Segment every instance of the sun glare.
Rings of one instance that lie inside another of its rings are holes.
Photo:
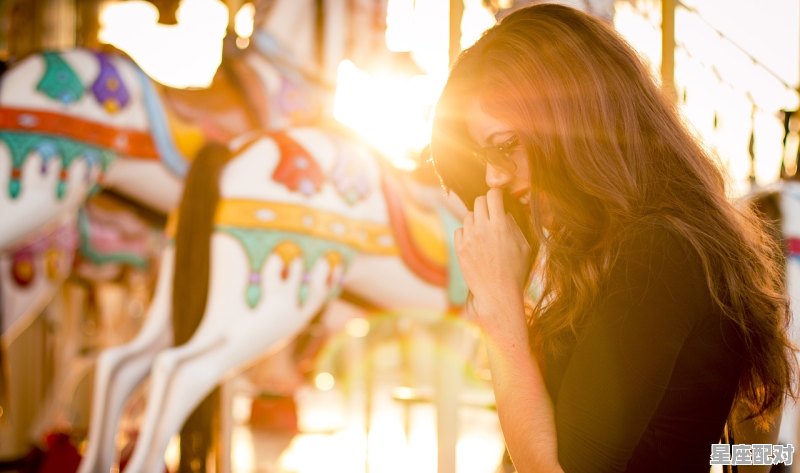
[[[416,164],[414,157],[427,143],[430,133],[429,117],[431,107],[435,101],[438,88],[432,77],[426,75],[410,77],[370,74],[358,68],[350,61],[343,61],[339,67],[336,93],[334,99],[334,118],[355,130],[380,151],[397,167],[403,169],[413,169]]]
[[[205,87],[209,85],[220,63],[222,54],[222,42],[228,23],[228,13],[226,5],[218,0],[183,0],[176,12],[177,25],[158,24],[159,13],[154,5],[145,1],[131,0],[126,2],[114,1],[103,3],[100,14],[100,30],[97,36],[101,42],[115,46],[128,54],[153,79],[167,86],[183,88],[196,87]]]
[[[353,129],[385,155],[395,167],[409,170],[416,167],[418,154],[429,143],[432,111],[448,73],[448,34],[449,12],[447,3],[436,0],[390,0],[387,6],[387,24],[386,39],[388,50],[409,52],[425,74],[410,77],[381,73],[366,73],[347,60],[339,64],[334,102],[334,118]],[[461,26],[461,48],[467,47],[474,43],[486,29],[495,24],[494,16],[485,8],[480,0],[466,0]]]

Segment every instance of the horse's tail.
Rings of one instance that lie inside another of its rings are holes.
[[[213,142],[208,144],[199,152],[188,173],[180,204],[175,239],[175,274],[173,282],[172,314],[174,345],[178,346],[188,341],[196,330],[204,314],[210,277],[210,241],[213,228],[213,218],[219,198],[219,179],[221,171],[232,155],[226,146]]]
[[[232,155],[226,146],[213,142],[208,144],[199,152],[188,173],[180,205],[175,240],[175,274],[173,282],[172,315],[174,342],[176,346],[186,343],[195,332],[205,312],[210,276],[210,256],[214,214],[219,200],[219,181],[222,170]],[[200,404],[186,421],[181,432],[181,457],[179,471],[204,471],[206,456],[212,445],[212,427],[217,395],[217,389]],[[198,460],[201,468],[197,470],[190,465],[194,462],[196,468]]]

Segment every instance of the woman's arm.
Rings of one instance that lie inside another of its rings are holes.
[[[466,316],[480,326],[485,337],[498,413],[506,444],[517,469],[522,473],[549,473],[562,471],[558,462],[553,408],[538,367],[529,352],[528,335],[522,292],[530,270],[530,250],[525,239],[511,217],[504,212],[502,194],[498,189],[491,189],[487,196],[476,199],[474,210],[465,217],[463,229],[457,231],[455,237],[456,248],[464,277],[471,291]]]
[[[518,473],[550,472],[557,473],[563,471],[558,462],[558,454],[553,407],[545,386],[539,367],[531,356],[526,337],[515,341],[511,340],[500,341],[485,336],[486,344],[498,414],[507,449]],[[525,317],[520,303],[518,307],[508,310],[518,311],[518,317]]]

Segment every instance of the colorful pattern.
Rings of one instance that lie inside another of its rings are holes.
[[[331,262],[341,264],[345,268],[357,253],[354,249],[346,245],[305,235],[267,229],[239,228],[235,227],[218,225],[216,229],[233,237],[241,244],[247,256],[249,267],[248,285],[245,291],[245,297],[249,308],[255,308],[261,300],[261,277],[263,266],[268,256],[277,251],[286,264],[297,257],[302,257],[304,266],[304,274],[298,297],[303,304],[308,296],[309,271],[320,258],[325,257]],[[340,281],[328,280],[330,285],[337,291]],[[332,292],[331,297],[336,294]]]
[[[402,260],[417,276],[434,285],[441,287],[448,287],[448,251],[445,245],[445,238],[441,222],[436,222],[438,216],[416,205],[412,197],[405,195],[403,189],[387,168],[382,175],[383,194],[385,198],[390,222],[395,240],[400,252]]]
[[[46,172],[49,162],[60,157],[61,168],[56,186],[56,197],[61,200],[67,192],[67,183],[70,167],[77,158],[81,157],[87,162],[87,171],[86,178],[88,182],[93,168],[99,168],[101,173],[105,171],[114,156],[112,152],[70,139],[33,133],[19,133],[0,131],[0,138],[8,147],[11,153],[12,167],[8,191],[11,198],[15,199],[21,194],[21,171],[27,158],[35,152],[42,157],[42,173]]]
[[[121,76],[109,57],[103,53],[97,52],[95,54],[100,66],[100,72],[91,89],[98,102],[110,113],[115,113],[126,107],[130,100],[130,96]]]
[[[61,262],[65,256],[74,254],[77,244],[77,236],[75,228],[71,225],[66,225],[31,242],[11,250],[12,258],[11,272],[13,279],[20,288],[28,287],[36,278],[35,261],[37,256],[42,255],[46,277],[53,282],[64,276],[61,271]]]
[[[64,59],[56,52],[43,52],[42,56],[45,62],[45,72],[36,89],[52,99],[57,100],[64,104],[71,104],[81,99],[84,92],[84,87],[80,78]]]
[[[58,136],[90,144],[96,147],[111,150],[123,155],[143,159],[158,159],[160,154],[151,136],[146,132],[130,128],[123,128],[110,126],[76,117],[54,112],[39,110],[4,107],[0,107],[0,130],[6,131],[35,133]]]
[[[241,199],[224,199],[218,205],[215,216],[215,228],[234,237],[243,247],[247,256],[250,269],[245,297],[249,307],[254,308],[261,299],[261,274],[263,265],[270,254],[278,254],[284,262],[284,277],[286,277],[288,264],[297,257],[303,257],[305,275],[298,296],[301,302],[305,301],[308,294],[308,272],[321,257],[327,258],[332,271],[335,266],[346,266],[360,252],[392,255],[397,253],[389,228],[384,225],[348,219],[339,215],[297,205]],[[329,275],[328,285],[337,291],[341,281],[332,280]]]
[[[275,100],[278,111],[278,116],[287,117],[290,124],[295,125],[302,125],[312,123],[318,120],[322,116],[321,104],[314,100],[314,91],[303,83],[296,82],[287,77],[282,75],[280,79],[281,86]]]
[[[215,216],[215,225],[241,228],[264,229],[283,231],[311,236],[353,248],[360,252],[384,255],[398,255],[398,250],[389,227],[385,225],[350,219],[334,213],[299,205],[242,199],[226,199],[219,202]]]
[[[313,159],[308,151],[284,132],[270,133],[269,137],[274,140],[279,149],[280,160],[272,176],[273,180],[282,184],[294,192],[299,192],[306,196],[311,196],[319,191],[325,179],[323,172],[317,162]]]
[[[92,225],[89,214],[85,208],[80,208],[78,214],[78,224],[79,244],[82,256],[97,265],[112,264],[122,264],[138,268],[146,268],[149,262],[150,250],[145,239],[125,240],[113,229],[106,228],[97,224]]]
[[[372,190],[370,178],[366,170],[368,168],[361,157],[354,153],[343,153],[340,146],[337,153],[337,160],[330,174],[330,178],[336,190],[346,203],[353,205],[364,200],[370,195]]]

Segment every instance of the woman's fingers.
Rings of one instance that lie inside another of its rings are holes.
[[[490,215],[487,206],[487,201],[486,196],[478,196],[474,202],[473,209],[474,217],[476,222],[484,222],[488,220]]]
[[[501,189],[495,188],[491,188],[486,195],[486,205],[489,219],[505,217],[505,212],[503,200],[503,193]]]

